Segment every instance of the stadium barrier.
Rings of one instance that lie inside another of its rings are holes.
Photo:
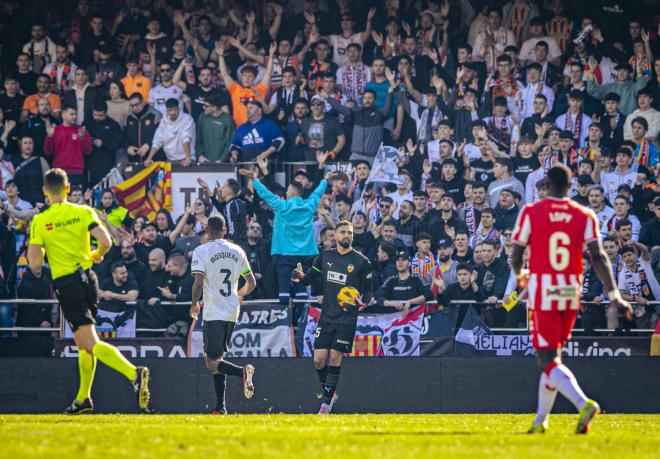
[[[343,362],[336,413],[532,413],[536,407],[539,371],[533,358],[443,357],[347,359]],[[649,357],[633,357],[625,359],[584,358],[565,358],[567,364],[579,380],[585,392],[600,402],[603,409],[610,413],[660,413],[660,399],[657,395],[660,376],[660,360]],[[320,402],[315,394],[321,389],[310,359],[231,359],[238,364],[252,363],[256,366],[255,395],[250,401],[243,398],[239,378],[228,378],[227,404],[231,413],[316,413]],[[75,395],[78,382],[78,367],[76,359],[28,358],[2,358],[0,365],[0,413],[58,413],[68,406]],[[151,370],[152,410],[156,413],[210,413],[215,401],[213,381],[202,359],[138,359],[131,359],[137,364],[147,364]],[[98,365],[93,391],[96,413],[136,413],[135,396],[131,387],[122,376],[103,365]],[[574,408],[560,396],[553,411],[575,413]]]
[[[22,327],[0,327],[0,332],[59,332],[64,334],[64,322],[60,311],[60,328]],[[6,304],[33,306],[40,306],[48,304],[58,304],[57,299],[6,299],[1,301]],[[258,300],[247,300],[243,302],[243,306],[257,305],[278,304],[279,299],[260,299]],[[495,327],[489,329],[495,333],[518,332],[523,332],[528,330],[528,326],[521,328],[513,328]],[[489,303],[464,300],[454,300],[449,303],[456,306],[463,304],[477,304],[484,305]],[[190,306],[191,302],[161,302],[160,304],[166,306]],[[292,299],[290,302],[290,307],[294,304],[314,304],[308,300],[300,299]],[[136,329],[136,332],[165,332],[166,328],[159,328],[157,329]],[[634,333],[653,333],[655,329],[640,329],[636,328],[629,330]],[[597,328],[593,331],[600,333],[612,333],[616,330],[605,328]],[[437,306],[437,301],[430,301],[424,304],[428,306]],[[648,301],[647,305],[660,305],[660,301]],[[134,306],[139,303],[134,301],[132,302],[126,302],[126,306]],[[584,329],[579,328],[575,328],[574,332],[584,332]],[[606,305],[610,303],[605,301],[598,304]],[[597,304],[592,302],[581,302],[584,304]],[[361,314],[369,314],[368,309]],[[526,304],[522,300],[520,304]],[[502,304],[501,299],[498,304]],[[637,303],[632,302],[633,305]]]

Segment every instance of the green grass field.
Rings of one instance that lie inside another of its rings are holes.
[[[334,459],[375,457],[379,459],[433,457],[545,458],[560,459],[575,458],[626,457],[645,458],[658,457],[657,429],[660,424],[660,415],[603,415],[596,420],[588,436],[573,435],[576,419],[575,415],[552,415],[550,432],[545,435],[533,436],[524,434],[532,415],[334,415],[327,417],[311,415],[231,415],[223,417],[204,415],[94,415],[75,417],[59,415],[0,415],[0,458],[32,458],[113,457],[118,458],[167,457],[212,457],[289,458],[296,457]]]

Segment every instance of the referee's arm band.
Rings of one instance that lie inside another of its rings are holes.
[[[253,271],[249,268],[247,268],[241,272],[241,276],[245,276]]]
[[[88,225],[88,230],[90,231],[96,227],[100,225],[96,222],[93,222]]]

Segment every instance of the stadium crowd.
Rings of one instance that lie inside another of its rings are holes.
[[[113,235],[115,246],[97,270],[103,310],[120,312],[127,301],[138,301],[138,328],[165,328],[174,321],[188,321],[187,307],[162,306],[163,301],[190,301],[192,280],[188,264],[194,248],[206,240],[205,221],[216,212],[228,221],[228,237],[245,247],[259,286],[250,298],[278,298],[281,303],[307,294],[292,288],[289,276],[299,262],[308,267],[316,252],[335,245],[333,227],[340,219],[353,221],[356,247],[372,260],[381,308],[404,308],[401,302],[422,294],[446,306],[453,300],[473,300],[489,326],[519,326],[525,322],[525,307],[503,308],[514,288],[510,267],[512,229],[522,206],[545,197],[544,174],[556,160],[574,170],[574,199],[596,212],[605,246],[625,298],[635,302],[635,324],[627,324],[604,304],[607,297],[593,271],[586,267],[582,324],[585,328],[654,327],[660,308],[647,302],[660,300],[660,157],[660,52],[657,48],[658,12],[640,1],[567,2],[560,0],[354,0],[235,1],[231,0],[135,0],[25,1],[3,0],[0,20],[2,91],[0,98],[0,159],[2,211],[0,230],[2,298],[52,298],[52,287],[47,269],[36,275],[27,270],[25,255],[30,218],[48,208],[41,190],[43,173],[51,166],[65,169],[72,184],[70,201],[93,205]],[[141,216],[132,219],[110,191],[97,186],[113,168],[149,164],[164,160],[184,167],[228,162],[237,166],[238,176],[212,189],[202,173],[198,184],[207,192],[178,216],[161,209],[152,223]],[[52,306],[15,308],[9,303],[0,306],[1,326],[52,326],[58,320]],[[380,145],[394,146],[400,152],[389,182],[369,180]],[[300,163],[283,186],[274,177],[282,164]]]

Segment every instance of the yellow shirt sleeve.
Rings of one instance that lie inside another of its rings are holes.
[[[96,226],[100,226],[102,223],[95,210],[88,206],[84,206],[84,213],[83,220],[87,228],[90,230]]]
[[[41,223],[40,225],[41,220],[38,215],[34,217],[30,226],[30,244],[43,246],[44,244],[42,234]]]

